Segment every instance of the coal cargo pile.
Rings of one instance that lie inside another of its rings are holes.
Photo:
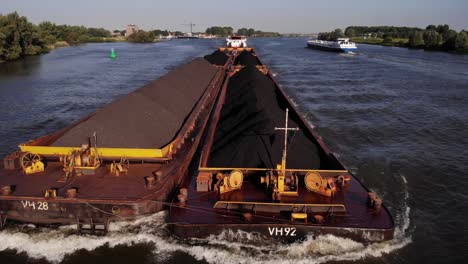
[[[225,65],[229,57],[228,55],[223,52],[216,50],[216,51],[209,55],[204,56],[205,59],[211,63],[217,65]]]
[[[54,146],[80,146],[88,142],[88,138],[96,132],[98,140],[98,147],[121,148],[161,148],[172,141],[188,116],[217,72],[217,68],[202,58],[198,58],[175,69],[166,75],[107,105],[93,113],[84,121],[74,126],[52,144]]]
[[[234,64],[236,65],[251,66],[260,65],[260,63],[257,57],[252,54],[252,53],[245,50],[241,52],[237,57]]]
[[[285,111],[287,104],[272,80],[257,70],[255,66],[246,66],[230,79],[225,101],[217,128],[208,164],[211,167],[272,168],[281,163],[281,159],[284,141],[284,131],[275,131],[274,127],[284,127]],[[300,126],[297,124],[303,124],[291,110],[288,122],[288,127],[300,127],[299,131],[289,133],[289,139],[287,163],[288,168],[318,169],[322,167],[323,159],[327,159],[326,155],[319,152],[313,137],[304,133],[307,129],[304,125]]]

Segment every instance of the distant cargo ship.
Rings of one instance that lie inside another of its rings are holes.
[[[229,36],[226,40],[227,43],[226,44],[227,47],[238,48],[243,48],[247,47],[247,38],[244,36]]]
[[[341,52],[350,53],[348,52],[353,52],[357,51],[356,43],[349,41],[349,38],[339,38],[335,41],[327,41],[315,39],[316,40],[311,40],[307,41],[308,48],[312,48],[330,51]]]

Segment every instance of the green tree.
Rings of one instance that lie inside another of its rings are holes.
[[[102,37],[100,38],[106,37],[110,37],[111,35],[109,31],[103,28],[88,28],[87,30],[87,34],[85,35],[89,35],[91,37]]]
[[[450,37],[444,42],[442,46],[445,50],[452,51],[467,51],[468,46],[467,33],[466,33],[462,31],[459,33],[454,35],[450,33]]]
[[[225,37],[233,34],[233,28],[231,27],[223,27],[216,26],[208,28],[206,30],[207,35],[208,34],[215,35]]]
[[[342,30],[340,29],[335,29],[334,31],[330,32],[323,32],[319,33],[318,37],[320,40],[324,40],[333,41],[337,39],[337,38],[341,38],[345,36]]]
[[[150,32],[146,32],[146,31],[141,30],[135,33],[134,33],[127,37],[127,39],[129,42],[140,43],[144,43],[153,42],[155,38],[154,34]]]
[[[339,38],[341,38],[345,37],[345,36],[342,30],[338,28],[339,29],[335,29],[332,34],[332,38],[335,40]]]
[[[46,32],[50,34],[55,36],[56,38],[58,35],[58,30],[57,26],[54,23],[47,21],[43,22],[42,22],[38,25],[40,30],[44,32]]]
[[[441,34],[444,41],[448,41],[447,40],[456,38],[457,34],[457,32],[453,30],[449,29],[449,30],[442,34]]]
[[[364,26],[350,26],[345,29],[345,33],[348,37],[348,33],[350,29],[355,31],[355,36],[362,36],[365,34],[371,34],[374,36],[382,38],[385,33],[391,34],[390,36],[393,38],[409,38],[410,34],[415,31],[422,31],[422,29],[413,27],[403,27],[381,26],[374,26],[370,27]]]
[[[13,60],[25,56],[38,54],[46,50],[45,44],[41,38],[38,28],[31,23],[27,21],[27,18],[19,15],[16,11],[5,16],[0,15],[0,60]]]
[[[455,49],[458,51],[463,51],[467,52],[468,50],[468,33],[464,31],[462,31],[458,33],[455,41]]]
[[[246,28],[241,28],[237,30],[237,34],[240,35],[248,36],[248,29]]]
[[[436,27],[436,31],[441,34],[443,35],[447,33],[450,29],[448,25],[446,24],[444,25],[439,25]]]
[[[420,47],[424,45],[423,33],[419,31],[416,31],[411,34],[409,38],[409,46],[412,47]]]
[[[330,40],[330,34],[331,36],[330,32],[320,32],[318,35],[318,39],[321,40]]]
[[[5,59],[8,60],[12,60],[16,59],[20,57],[22,53],[22,50],[20,44],[20,33],[17,31],[11,31],[9,35],[7,35],[7,44],[6,46],[7,50],[5,54]]]
[[[426,47],[431,48],[435,48],[440,46],[442,42],[442,37],[437,31],[433,30],[425,30],[423,34],[424,44]]]
[[[356,36],[356,32],[354,28],[349,27],[345,29],[345,34],[346,36],[351,38]]]
[[[225,27],[225,28],[227,35],[233,35],[234,31],[232,27]]]
[[[80,39],[80,35],[79,33],[74,31],[70,31],[70,32],[65,33],[63,39],[64,40],[69,43],[72,44],[77,44],[81,42],[80,40],[85,40],[82,38]]]
[[[385,37],[384,36],[383,43],[384,43],[388,44],[393,43],[393,38],[389,35]]]
[[[170,33],[166,30],[161,30],[158,29],[150,31],[154,34],[153,35],[158,37],[159,36],[168,36],[169,34]]]
[[[6,50],[6,37],[4,33],[0,31],[0,61],[1,61],[5,54]]]

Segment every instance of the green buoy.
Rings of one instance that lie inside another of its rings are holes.
[[[115,51],[114,48],[112,48],[110,54],[110,56],[108,56],[112,59],[114,59],[118,56],[117,55]]]

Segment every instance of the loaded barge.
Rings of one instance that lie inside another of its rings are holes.
[[[299,240],[309,235],[331,234],[367,243],[389,240],[393,238],[394,224],[390,213],[375,193],[370,191],[343,166],[308,123],[252,49],[223,49],[233,62],[229,69],[228,80],[224,83],[205,134],[197,167],[186,176],[169,211],[170,229],[179,237],[205,237],[222,233],[245,231],[267,239]]]
[[[109,104],[58,132],[19,145],[20,150],[7,156],[0,165],[0,229],[10,221],[40,224],[76,224],[81,232],[106,233],[108,222],[129,219],[167,209],[170,230],[178,237],[204,237],[229,231],[245,231],[267,238],[285,240],[297,240],[309,235],[333,234],[364,242],[386,241],[393,238],[394,226],[392,217],[377,195],[366,188],[339,162],[277,83],[271,73],[251,48],[229,48],[218,49],[203,59],[199,58],[179,67],[157,80]]]
[[[16,221],[37,224],[77,224],[80,231],[91,233],[105,233],[109,222],[153,213],[164,209],[171,196],[187,172],[199,143],[218,94],[226,78],[225,60],[221,65],[215,65],[202,58],[198,58],[175,69],[162,77],[105,106],[75,123],[59,131],[19,145],[20,150],[7,156],[0,165],[0,230],[10,221]]]

